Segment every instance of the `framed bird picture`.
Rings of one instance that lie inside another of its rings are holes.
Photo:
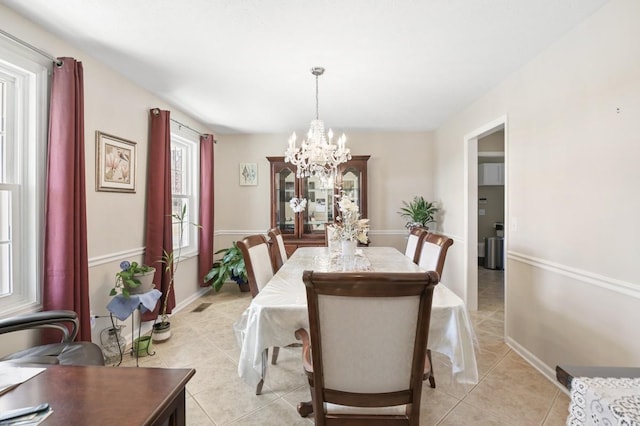
[[[258,172],[256,163],[240,163],[240,186],[256,186],[258,182]]]
[[[136,156],[136,143],[111,135],[96,130],[96,191],[123,192],[136,193],[135,183],[137,159]]]

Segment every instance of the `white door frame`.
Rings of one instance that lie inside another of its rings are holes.
[[[507,116],[504,115],[486,124],[464,136],[465,192],[464,200],[465,206],[465,232],[464,239],[466,243],[465,258],[466,271],[465,282],[465,302],[469,310],[475,311],[478,307],[478,254],[477,250],[478,230],[477,224],[478,218],[478,139],[504,128],[505,166],[505,222],[504,229],[508,229],[507,224],[507,178],[508,174],[507,163],[507,139]],[[504,253],[507,254],[507,238],[504,240]],[[506,283],[506,264],[505,260],[504,265]]]

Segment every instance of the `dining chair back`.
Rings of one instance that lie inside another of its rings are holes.
[[[275,227],[268,230],[267,234],[269,241],[271,245],[271,251],[273,262],[273,269],[276,273],[280,268],[288,259],[285,246],[283,237],[281,232],[279,228]]]
[[[427,233],[426,229],[419,227],[415,227],[411,229],[408,237],[407,244],[405,250],[405,255],[411,259],[414,263],[418,263],[418,257],[421,248],[422,242]]]
[[[274,274],[273,266],[268,241],[264,235],[256,234],[247,237],[236,243],[243,255],[244,260],[251,293],[252,297],[255,297],[263,287],[267,284]]]
[[[417,258],[417,262],[420,267],[426,270],[432,270],[437,272],[440,277],[442,276],[446,255],[449,248],[455,242],[451,238],[435,233],[427,232],[422,241],[421,247]]]
[[[303,278],[306,287],[309,322],[309,331],[300,328],[295,334],[303,343],[303,365],[311,388],[314,417],[316,425],[335,424],[367,425],[372,424],[396,424],[419,425],[420,404],[433,291],[439,280],[435,272],[395,273],[371,272],[328,273],[304,271]]]

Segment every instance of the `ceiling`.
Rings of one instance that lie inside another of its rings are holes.
[[[309,70],[314,66],[324,66],[327,72],[319,78],[319,116],[336,131],[432,131],[454,113],[465,107],[602,6],[607,0],[180,0],[0,0],[3,4],[103,62],[146,89],[210,127],[216,133],[273,133],[305,130],[315,115],[315,79]],[[70,52],[48,52],[55,56],[67,56]]]

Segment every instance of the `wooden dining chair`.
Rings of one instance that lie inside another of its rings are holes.
[[[426,270],[431,270],[436,271],[441,278],[448,249],[452,246],[454,242],[451,238],[438,234],[430,232],[427,232],[423,238],[420,250],[417,257],[417,262],[420,267]]]
[[[407,244],[405,250],[405,255],[411,259],[414,263],[418,263],[418,257],[421,248],[422,242],[427,233],[426,229],[419,227],[415,227],[411,229],[408,237]]]
[[[273,268],[275,274],[280,268],[288,259],[285,246],[283,237],[281,232],[279,228],[275,227],[268,230],[267,235],[269,239],[271,246],[271,251],[273,262]]]
[[[264,288],[274,275],[273,265],[268,241],[264,235],[257,234],[246,237],[242,240],[236,243],[242,253],[245,263],[250,290],[252,297],[257,296],[261,289]],[[266,367],[268,360],[268,349],[265,349],[262,355],[262,378],[256,388],[256,395],[260,395],[264,382],[264,378],[266,374]],[[272,363],[276,364],[278,353],[278,349],[274,347]]]
[[[420,267],[428,271],[435,271],[441,278],[443,270],[447,252],[450,246],[454,243],[453,239],[447,237],[436,233],[427,232],[422,241],[421,248],[417,257],[417,262]],[[435,388],[436,384],[433,372],[433,365],[431,356],[431,352],[428,348],[427,353],[428,373],[425,374],[425,380],[429,379],[430,387]]]
[[[315,424],[320,425],[340,424],[361,425],[377,424],[419,425],[420,404],[433,291],[439,279],[435,272],[396,273],[368,272],[328,273],[304,271],[303,278],[306,288],[310,331],[303,329],[296,330],[296,337],[303,342],[303,366],[309,380]],[[303,417],[309,414],[303,402],[297,409]]]
[[[251,293],[254,298],[259,292],[269,281],[273,277],[274,273],[268,241],[264,235],[256,234],[247,237],[236,243],[243,255],[244,260]]]

